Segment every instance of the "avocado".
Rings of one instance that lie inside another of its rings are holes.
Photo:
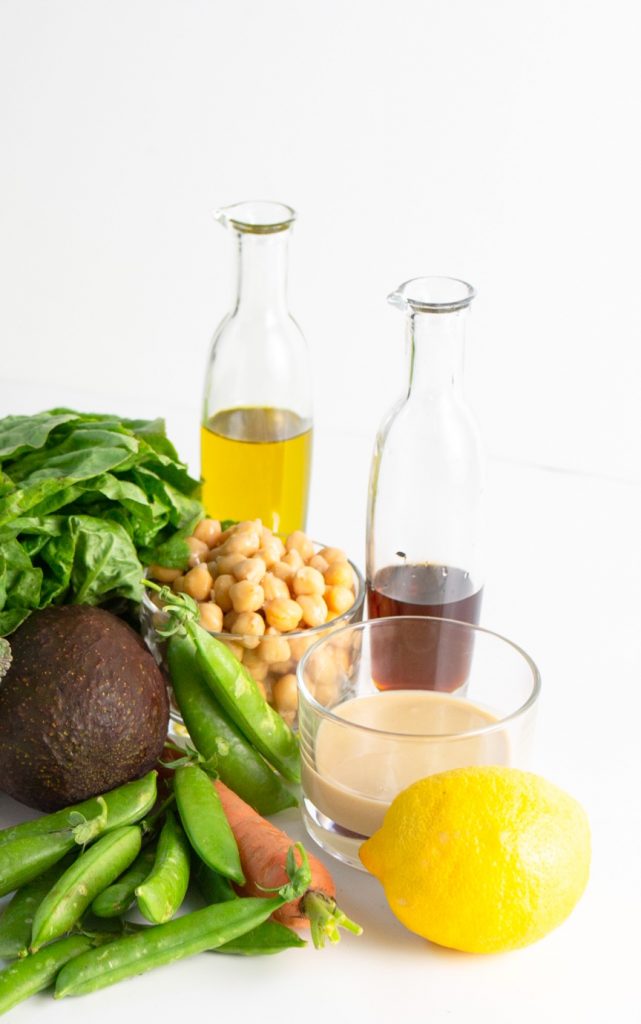
[[[169,707],[165,680],[155,661],[136,632],[119,618],[104,609],[82,605],[67,605],[36,611],[11,635],[12,662],[0,684],[0,789],[23,803],[43,811],[52,811],[107,791],[146,773],[157,762],[167,734]]]

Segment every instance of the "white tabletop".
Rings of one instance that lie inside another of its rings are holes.
[[[482,623],[516,641],[530,653],[541,669],[543,685],[532,768],[568,790],[586,806],[594,836],[591,883],[577,908],[562,926],[534,946],[505,955],[471,956],[440,949],[405,931],[388,910],[380,885],[372,877],[332,862],[340,905],[365,928],[360,939],[346,935],[338,946],[319,952],[310,947],[267,958],[245,959],[204,954],[83,998],[56,1003],[46,994],[13,1010],[14,1022],[51,1021],[133,1021],[162,1005],[163,1020],[205,1010],[217,1019],[276,1021],[291,1016],[311,1024],[362,1019],[387,1023],[391,1018],[460,1024],[474,1022],[625,1022],[639,1019],[638,933],[641,916],[639,798],[639,487],[627,482],[491,460],[488,484],[488,576]],[[317,439],[310,534],[342,545],[362,564],[365,492],[371,438],[325,434]],[[176,409],[169,417],[173,437],[191,459],[196,453],[191,417]],[[43,394],[18,390],[3,399],[0,415],[51,405]],[[7,798],[0,798],[0,826],[24,817],[29,813]],[[295,838],[305,838],[295,810],[278,818]]]

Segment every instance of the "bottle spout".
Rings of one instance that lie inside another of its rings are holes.
[[[394,291],[387,296],[388,303],[406,313],[409,307],[409,303],[407,299],[404,295],[401,288]]]
[[[214,213],[215,220],[226,228],[230,228],[241,233],[262,235],[275,233],[287,230],[292,226],[296,218],[296,212],[289,206],[281,203],[270,201],[246,201],[219,208]]]

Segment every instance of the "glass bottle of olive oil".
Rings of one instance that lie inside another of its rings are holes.
[[[201,436],[201,472],[203,479],[203,500],[208,514],[216,518],[240,520],[260,517],[265,525],[282,534],[305,527],[310,476],[312,441],[311,376],[306,342],[287,308],[287,254],[289,237],[296,213],[289,207],[274,202],[246,202],[222,209],[215,214],[219,222],[234,232],[237,245],[237,290],[234,307],[214,335],[206,378]]]

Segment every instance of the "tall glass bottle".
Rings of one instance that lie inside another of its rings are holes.
[[[483,582],[479,540],[483,473],[483,461],[477,428],[462,395],[465,323],[475,290],[465,282],[439,276],[410,280],[389,296],[389,301],[405,313],[408,360],[407,389],[382,422],[376,441],[370,479],[367,530],[367,579],[369,618],[393,615],[419,615],[478,623]],[[429,630],[417,629],[416,642],[402,652],[375,651],[375,677],[379,688],[421,688],[452,691],[465,684],[471,652],[455,646],[452,632],[437,622]]]
[[[273,531],[285,534],[305,526],[309,486],[312,440],[312,405],[311,376],[306,342],[287,306],[287,263],[289,238],[296,214],[290,207],[275,202],[244,202],[219,210],[215,218],[234,234],[237,248],[237,293],[233,309],[223,320],[214,335],[206,377],[201,436],[201,472],[204,479],[203,502],[209,514],[217,518],[240,520],[259,517]]]

